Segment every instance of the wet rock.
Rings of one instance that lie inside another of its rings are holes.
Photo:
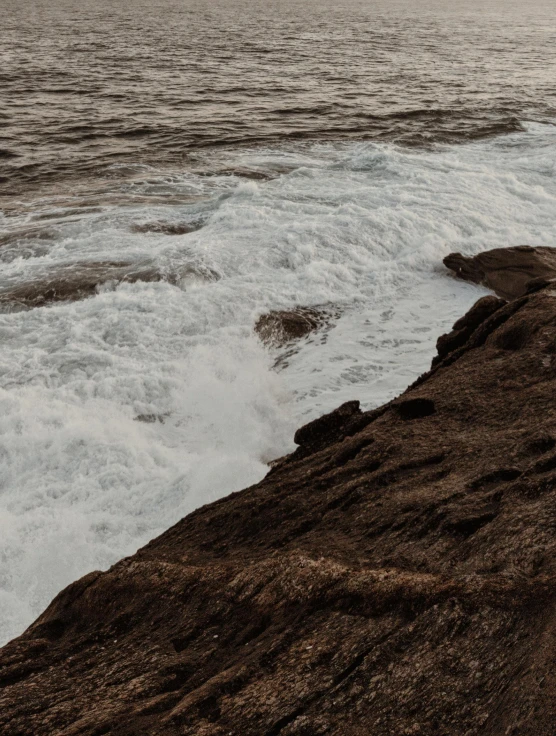
[[[297,307],[291,310],[276,310],[260,316],[255,325],[255,331],[263,342],[269,346],[280,347],[291,341],[300,339],[324,326],[329,325],[331,321],[338,316],[338,311],[328,307]]]
[[[459,253],[452,253],[443,260],[444,264],[462,279],[486,286],[491,289],[500,297],[507,300],[515,299],[525,294],[530,290],[537,290],[549,284],[551,279],[556,277],[556,249],[549,247],[516,246],[516,247],[493,249],[471,257],[466,257]]]
[[[218,170],[218,175],[229,175],[254,181],[268,181],[278,177],[280,172],[272,171],[264,171],[257,169],[239,168],[235,168]]]
[[[171,274],[150,263],[130,263],[118,261],[102,261],[100,262],[78,263],[58,268],[38,278],[7,288],[0,289],[0,306],[34,308],[57,302],[80,300],[97,294],[100,287],[107,284],[166,281],[172,284],[177,285],[191,277],[206,280],[217,280],[220,276],[211,269],[202,265],[186,265]]]
[[[143,423],[164,423],[165,419],[170,415],[168,413],[160,414],[151,413],[149,414],[141,414],[134,417],[134,420]]]
[[[116,261],[103,261],[68,265],[34,280],[22,283],[10,288],[0,290],[0,305],[13,304],[29,307],[36,307],[55,302],[80,300],[96,293],[100,285],[112,281],[116,282],[157,281],[164,279],[163,274],[153,265],[140,265]]]
[[[173,236],[186,234],[197,231],[202,227],[204,223],[200,221],[176,223],[160,221],[154,221],[156,222],[136,223],[131,226],[131,231],[135,233],[152,233],[169,235]]]
[[[210,176],[234,176],[254,181],[267,181],[275,179],[283,174],[290,173],[295,167],[285,165],[274,162],[273,164],[267,163],[264,170],[257,168],[242,167],[224,168],[211,172]],[[202,175],[206,175],[206,171],[203,170],[198,172]]]
[[[556,719],[556,525],[556,413],[552,408],[556,382],[553,346],[556,340],[555,294],[550,287],[508,304],[480,303],[455,325],[473,332],[465,344],[452,351],[414,386],[389,404],[367,413],[353,400],[297,431],[298,450],[279,461],[262,482],[195,511],[135,554],[104,572],[91,573],[63,590],[30,628],[0,651],[0,733],[71,736],[158,734],[188,736],[342,736],[415,734],[451,736],[553,736]]]

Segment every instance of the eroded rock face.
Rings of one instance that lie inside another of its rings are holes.
[[[0,733],[44,735],[299,736],[395,736],[421,734],[425,736],[553,736],[556,719],[556,407],[556,294],[549,288],[507,304],[479,303],[456,328],[471,331],[451,348],[445,340],[442,359],[402,396],[370,413],[352,401],[298,431],[299,450],[277,464],[261,483],[197,510],[134,555],[103,573],[91,573],[67,588],[23,635],[0,652]]]
[[[556,249],[548,247],[517,246],[508,248],[500,248],[487,251],[472,257],[466,257],[459,253],[453,253],[444,258],[444,264],[462,279],[483,285],[491,289],[500,297],[509,300],[522,296],[529,291],[543,286],[556,277]]]

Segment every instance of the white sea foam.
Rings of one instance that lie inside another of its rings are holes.
[[[0,641],[6,640],[22,631],[62,587],[88,571],[109,566],[200,505],[262,479],[268,460],[293,449],[292,434],[299,424],[349,399],[359,398],[367,409],[392,397],[429,366],[436,339],[484,290],[452,280],[440,263],[455,248],[470,253],[493,247],[525,243],[552,245],[556,242],[556,128],[531,124],[523,134],[428,152],[369,144],[315,145],[309,149],[245,151],[225,154],[227,165],[262,170],[288,167],[292,171],[268,182],[243,181],[231,176],[159,175],[127,187],[140,204],[108,204],[71,222],[62,209],[49,223],[54,239],[4,247],[1,287],[44,275],[48,270],[77,261],[129,260],[154,262],[162,271],[185,274],[180,288],[162,282],[113,285],[84,301],[0,315]],[[272,369],[281,351],[268,352],[256,339],[252,329],[257,316],[270,309],[327,303],[341,306],[342,315],[330,330],[310,336]],[[156,220],[193,221],[204,219],[201,230],[182,236],[131,232],[130,224]],[[44,201],[19,216],[2,219],[2,229],[26,227],[61,203]],[[213,282],[195,275],[198,266],[221,276]],[[148,424],[134,420],[141,413],[162,418]],[[169,197],[173,205],[154,203],[152,193]]]

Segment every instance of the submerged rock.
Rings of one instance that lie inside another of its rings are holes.
[[[131,226],[131,231],[139,234],[151,233],[164,234],[173,236],[187,234],[197,231],[203,226],[203,222],[187,222],[177,223],[158,221],[153,222],[141,223],[136,223]]]
[[[455,328],[468,331],[467,338],[441,342],[444,357],[399,398],[373,411],[363,412],[353,401],[297,431],[298,450],[280,461],[262,482],[195,511],[135,554],[104,572],[93,572],[63,590],[27,631],[0,651],[0,732],[4,734],[133,736],[158,733],[173,736],[302,736],[329,735],[553,736],[556,719],[556,523],[556,411],[552,408],[556,385],[556,294],[549,288],[507,304],[481,300]]]
[[[237,167],[233,168],[222,169],[217,172],[217,175],[222,175],[235,176],[255,181],[268,181],[277,178],[282,173],[280,169],[270,170],[251,169],[242,167]],[[284,167],[284,171],[288,171],[291,170]]]
[[[0,289],[0,305],[7,304],[14,304],[30,307],[35,307],[54,302],[79,300],[96,293],[97,287],[103,283],[113,280],[120,281],[157,280],[162,277],[151,267],[138,269],[130,263],[115,261],[103,261],[68,265],[57,269],[40,277],[9,288]]]
[[[220,276],[211,269],[202,265],[187,264],[174,273],[168,273],[151,263],[132,263],[116,261],[102,261],[67,265],[53,270],[40,277],[6,288],[0,289],[0,306],[38,307],[57,302],[79,300],[96,294],[101,286],[109,284],[164,281],[177,285],[191,277],[207,280],[217,280]]]
[[[51,228],[47,228],[42,225],[33,225],[6,232],[0,233],[0,247],[19,244],[23,241],[33,240],[44,241],[52,241],[57,235],[56,229]]]
[[[466,257],[459,253],[452,253],[443,260],[444,264],[462,279],[486,286],[494,291],[499,297],[508,300],[520,297],[529,291],[545,285],[556,276],[556,248],[547,247],[517,246],[515,247],[493,249],[471,257]]]
[[[134,421],[137,421],[143,423],[164,423],[165,419],[169,417],[169,413],[158,414],[152,413],[145,414],[140,414],[134,417]]]

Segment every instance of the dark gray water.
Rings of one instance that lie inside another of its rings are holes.
[[[426,0],[275,2],[236,0],[130,0],[124,3],[90,0],[0,0],[0,192],[20,196],[57,182],[127,174],[116,165],[146,163],[178,169],[191,163],[191,154],[200,147],[268,144],[296,140],[386,140],[421,146],[440,141],[456,142],[518,130],[521,120],[551,121],[556,111],[556,13],[552,2]]]

